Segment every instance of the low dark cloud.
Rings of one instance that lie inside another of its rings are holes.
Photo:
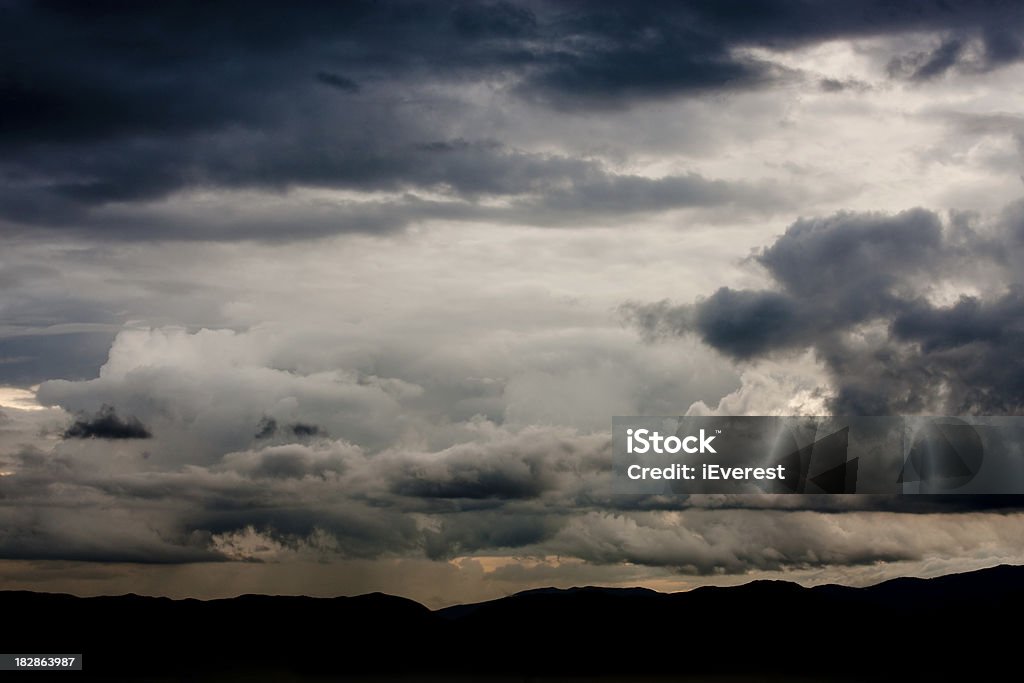
[[[754,256],[753,261],[765,268],[778,289],[746,290],[723,288],[694,304],[628,304],[623,311],[644,333],[655,337],[693,334],[721,352],[742,361],[811,349],[832,376],[835,392],[831,407],[838,414],[875,415],[933,412],[941,414],[1018,414],[1024,411],[1024,369],[1015,361],[1017,348],[1024,343],[1024,289],[1015,270],[1022,248],[1018,225],[1011,210],[995,234],[978,234],[968,222],[954,220],[944,226],[938,215],[920,208],[895,215],[842,213],[823,219],[797,221],[772,245]],[[953,303],[937,303],[930,298],[944,282],[959,287],[961,277],[985,282],[985,271],[993,281],[983,294],[963,293]]]
[[[383,459],[380,466],[382,478],[393,493],[403,497],[433,500],[446,499],[458,505],[477,506],[464,501],[535,499],[547,492],[563,493],[573,474],[591,477],[604,471],[609,463],[607,443],[597,438],[576,440],[542,432],[486,444],[461,444],[451,448],[441,455],[393,457]]]
[[[123,418],[117,415],[115,408],[109,405],[104,405],[95,415],[78,417],[71,426],[66,429],[63,435],[65,439],[147,439],[152,438],[152,434],[137,418],[130,416]]]
[[[823,92],[834,93],[853,90],[854,91],[862,91],[870,89],[870,85],[860,80],[849,78],[844,79],[830,78],[821,78],[818,83],[819,87]]]
[[[254,438],[260,440],[272,437],[278,431],[278,425],[275,419],[267,417],[262,417],[258,425]]]
[[[258,440],[263,440],[271,438],[283,431],[291,436],[299,438],[326,436],[327,432],[320,426],[312,423],[296,422],[286,425],[282,429],[279,425],[276,419],[264,416],[258,423],[254,438]]]
[[[326,432],[318,425],[300,422],[296,422],[287,427],[293,436],[298,437],[325,436]]]

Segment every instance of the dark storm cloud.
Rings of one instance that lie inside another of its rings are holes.
[[[650,210],[722,204],[722,186],[689,176],[650,181],[612,174],[588,160],[530,155],[489,141],[451,141],[448,132],[466,108],[453,91],[468,83],[495,87],[562,109],[622,108],[642,100],[764,86],[793,75],[736,51],[746,46],[791,47],[832,38],[898,34],[911,29],[949,35],[934,53],[902,58],[912,79],[944,73],[970,56],[975,71],[1019,59],[1018,14],[996,3],[872,3],[774,2],[733,3],[422,3],[412,2],[311,4],[285,10],[271,3],[143,5],[17,2],[6,7],[0,32],[7,54],[0,82],[0,171],[5,189],[0,203],[8,231],[41,225],[136,239],[269,237],[281,232],[310,236],[340,232],[396,230],[410,222],[399,205],[363,206],[365,215],[343,210],[332,220],[299,220],[249,229],[127,210],[191,189],[254,189],[282,192],[298,187],[399,192],[422,189],[473,202],[483,196],[541,194],[518,208],[517,223],[571,206],[578,212],[607,197],[591,215],[629,209],[645,200]],[[729,201],[762,206],[763,198],[732,190]]]
[[[63,435],[65,439],[147,439],[152,438],[152,434],[137,418],[130,416],[122,418],[118,416],[113,406],[105,405],[95,415],[91,416],[84,415],[77,418],[72,425],[66,429]]]
[[[995,2],[862,2],[830,2],[771,0],[748,2],[696,2],[584,3],[561,5],[561,30],[568,39],[549,59],[535,63],[518,89],[526,96],[567,108],[620,107],[637,100],[714,90],[757,88],[793,76],[769,63],[738,55],[735,48],[753,46],[788,48],[831,39],[892,35],[910,31],[938,32],[947,36],[935,51],[897,57],[890,70],[894,76],[927,79],[962,65],[972,72],[986,71],[1021,58],[1021,42],[1010,27],[1020,27],[1023,20],[1010,4]]]
[[[1008,209],[997,234],[979,234],[966,222],[954,220],[944,227],[936,214],[918,208],[895,215],[842,213],[828,218],[795,222],[774,244],[753,257],[775,281],[777,290],[738,290],[723,288],[693,304],[676,306],[666,303],[624,306],[625,313],[644,333],[654,336],[693,334],[725,354],[745,360],[793,350],[812,349],[831,374],[837,391],[831,407],[836,413],[878,415],[936,411],[942,414],[1017,414],[1024,410],[1024,370],[1017,358],[1024,341],[1024,289],[1016,269],[1022,246],[1018,209]],[[958,278],[984,278],[985,273],[998,276],[999,286],[983,295],[963,294],[954,303],[943,305],[928,300],[933,287]]]
[[[996,61],[1016,57],[1013,29],[1022,20],[1010,4],[994,2],[795,2],[711,3],[698,1],[674,3],[542,3],[528,6],[511,3],[354,2],[338,4],[302,3],[286,11],[274,3],[179,3],[169,6],[112,3],[101,8],[72,2],[14,2],[5,9],[4,40],[12,55],[4,81],[3,137],[8,144],[63,140],[104,139],[112,135],[212,129],[230,124],[261,122],[280,113],[273,95],[295,86],[300,67],[325,82],[352,84],[360,80],[349,71],[330,68],[336,64],[383,79],[419,74],[443,80],[446,74],[483,78],[504,73],[524,79],[524,87],[588,96],[601,92],[608,101],[645,93],[667,93],[736,85],[762,76],[749,61],[730,56],[733,47],[745,45],[793,45],[846,36],[881,35],[911,30],[983,30],[987,51]],[[41,41],[60,49],[39,52]]]

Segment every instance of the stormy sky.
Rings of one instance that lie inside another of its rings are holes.
[[[1024,89],[1024,13],[1011,2],[447,2],[241,3],[7,2],[0,7],[0,588],[209,597],[251,592],[333,595],[382,590],[439,606],[545,585],[644,585],[668,591],[765,577],[862,584],[901,574],[928,575],[1023,560],[1024,513],[1017,499],[754,496],[616,496],[611,493],[610,419],[615,415],[1015,415],[1024,412]]]

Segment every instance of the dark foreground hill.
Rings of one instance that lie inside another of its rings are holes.
[[[0,592],[3,653],[84,653],[84,672],[16,675],[29,680],[252,680],[451,679],[547,680],[571,677],[634,680],[651,676],[664,680],[938,680],[1020,680],[1024,672],[1019,633],[1024,604],[1024,567],[1002,566],[934,579],[898,579],[867,588],[832,586],[805,588],[788,582],[759,581],[732,588],[701,588],[686,593],[666,594],[640,589],[589,588],[529,591],[495,601],[431,611],[412,601],[381,594],[331,599],[255,596],[205,601],[126,596],[90,598],[23,592]]]

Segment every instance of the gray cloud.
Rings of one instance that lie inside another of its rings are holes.
[[[967,73],[983,73],[1020,60],[1024,52],[1024,44],[1015,33],[996,26],[989,26],[979,30],[958,30],[947,36],[933,50],[911,53],[894,58],[888,65],[888,71],[891,76],[921,82],[944,76],[952,72]]]
[[[673,566],[686,573],[702,574],[836,565],[852,566],[920,559],[940,547],[949,552],[954,545],[961,551],[976,544],[971,534],[979,533],[991,540],[1014,533],[1021,520],[1019,514],[993,519],[980,514],[963,517],[910,516],[881,513],[850,513],[828,516],[810,512],[764,512],[759,515],[695,510],[681,513],[622,514],[595,512],[574,518],[556,537],[556,544],[573,556],[586,557],[597,563],[627,562],[657,566]],[[888,531],[885,535],[870,532],[881,525]]]

